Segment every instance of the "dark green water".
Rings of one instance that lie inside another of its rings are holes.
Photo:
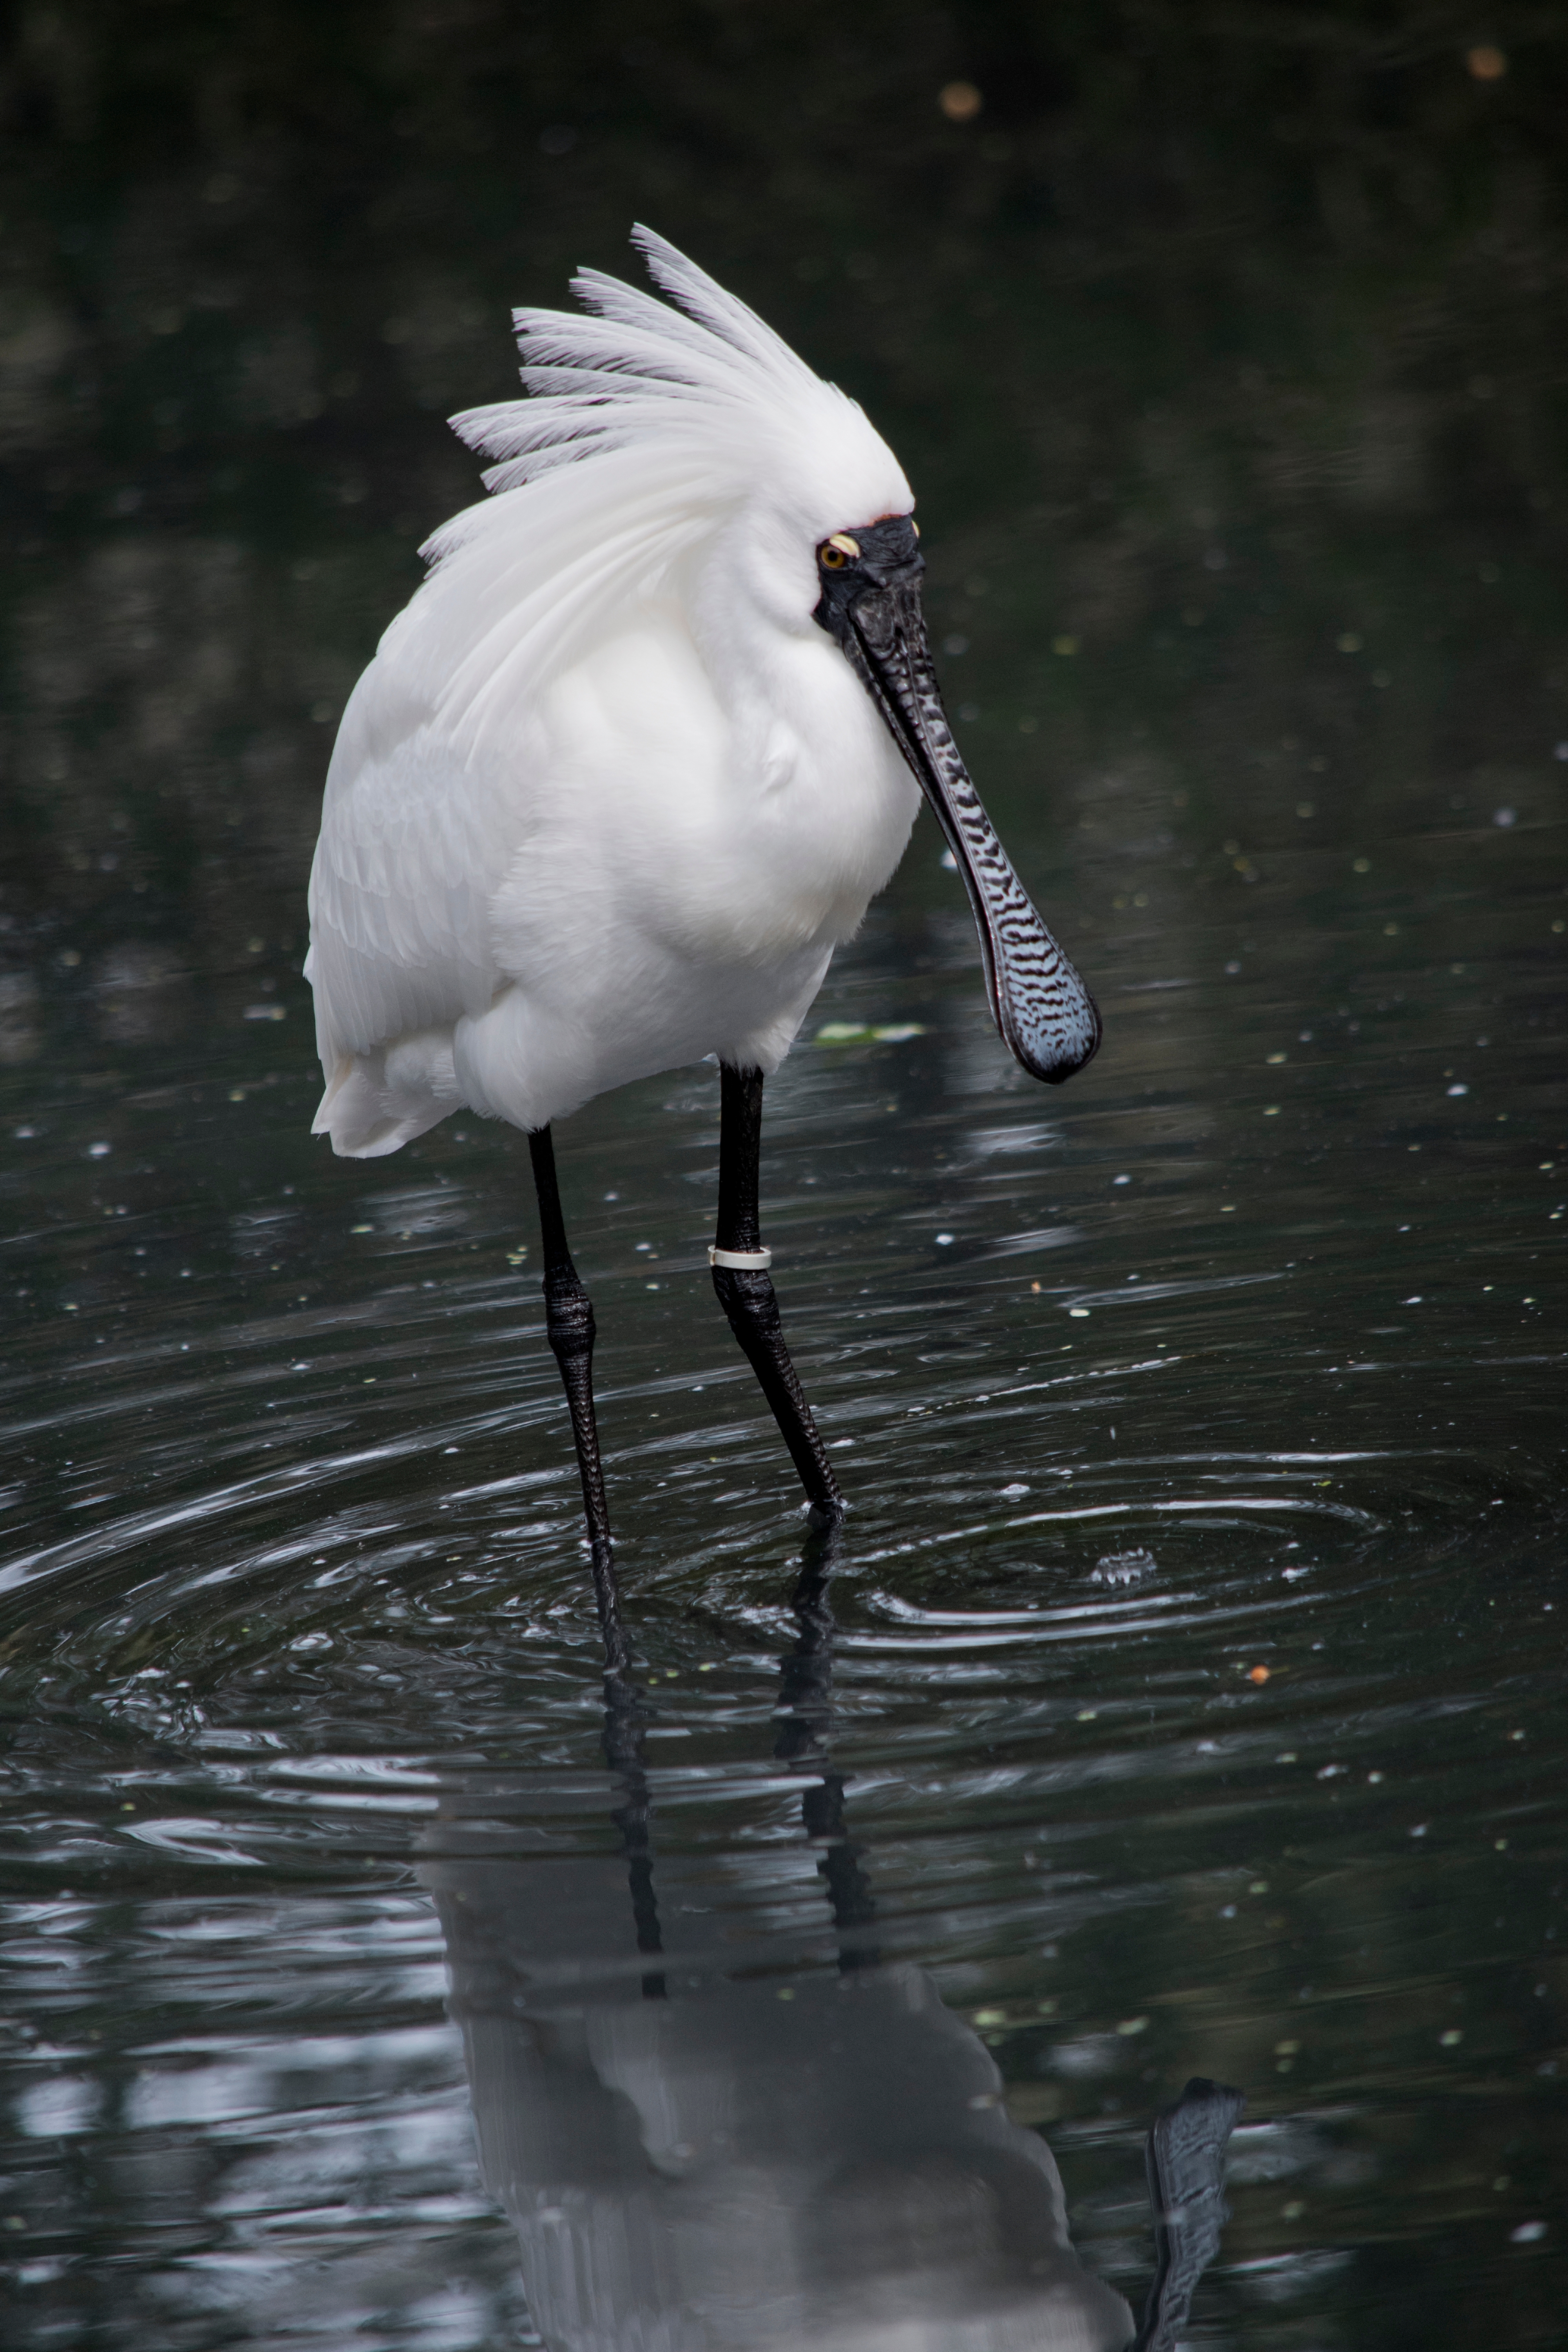
[[[624,2137],[595,2179],[647,2215],[637,2292],[702,2222],[730,2317],[702,2336],[643,2334],[625,2309],[569,2340],[636,2345],[826,2340],[822,2314],[764,2305],[771,2228],[808,2174],[825,2189],[818,2281],[895,2269],[920,2305],[952,2212],[952,2111],[1045,2136],[1076,2252],[1135,2309],[1153,2267],[1142,2146],[1188,2075],[1237,2085],[1248,2102],[1227,2157],[1230,2220],[1184,2340],[1269,2352],[1560,2342],[1568,2284],[1568,330],[1563,325],[1567,58],[1539,10],[1488,22],[1509,70],[1468,67],[1474,26],[1438,9],[587,12],[33,9],[5,80],[0,437],[12,462],[0,899],[0,1188],[4,1195],[0,2309],[6,2346],[497,2347],[564,2308],[541,2182],[601,2107]],[[624,235],[650,218],[752,300],[873,410],[921,491],[931,611],[965,753],[1022,872],[1094,987],[1107,1023],[1099,1060],[1061,1094],[1032,1087],[987,1023],[971,926],[924,822],[769,1093],[763,1211],[790,1336],[853,1505],[826,1617],[793,1609],[803,1535],[787,1462],[714,1303],[708,1265],[718,1102],[711,1072],[679,1073],[599,1101],[558,1135],[573,1238],[599,1313],[601,1420],[642,1700],[607,1755],[575,1474],[533,1273],[533,1211],[521,1139],[461,1118],[381,1163],[335,1162],[307,1134],[320,1082],[310,1051],[301,894],[332,723],[379,631],[417,578],[418,539],[472,493],[446,410],[503,395],[510,300],[556,300],[579,259],[624,268]],[[986,95],[953,123],[937,92],[971,78]],[[901,2189],[889,2135],[930,2135]]]

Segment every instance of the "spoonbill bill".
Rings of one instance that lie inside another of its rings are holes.
[[[901,857],[923,792],[958,865],[976,919],[990,1004],[1003,1040],[1032,1076],[1059,1083],[1097,1050],[1100,1017],[1082,980],[1037,914],[981,804],[946,721],[921,613],[921,560],[910,487],[892,452],[854,401],[818,376],[743,304],[656,234],[634,236],[664,301],[594,269],[572,281],[582,312],[516,312],[526,396],[453,418],[463,441],[492,459],[486,497],[427,541],[428,577],[388,629],[345,708],[331,763],[310,889],[311,981],[325,1091],[313,1125],[349,1158],[386,1155],[461,1108],[527,1132],[542,1222],[547,1332],[569,1400],[600,1609],[615,1613],[611,1536],[592,1396],[594,1313],[567,1246],[551,1126],[603,1090],[707,1057],[721,1065],[721,1135],[713,1276],[718,1296],[773,1411],[819,1525],[839,1517],[843,1498],[788,1355],[758,1220],[763,1079],[783,1062],[829,966]]]

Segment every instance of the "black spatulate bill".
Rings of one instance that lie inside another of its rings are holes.
[[[1060,1083],[1089,1062],[1101,1039],[1100,1015],[1080,975],[1042,920],[1010,863],[952,739],[937,685],[919,596],[923,565],[912,520],[898,516],[836,535],[817,551],[823,594],[814,615],[840,646],[871,694],[930,803],[959,866],[976,918],[991,1005],[1002,1038],[1025,1069],[1047,1083]]]

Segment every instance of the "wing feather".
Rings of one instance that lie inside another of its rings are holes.
[[[395,731],[387,725],[388,679],[378,662],[366,672],[348,707],[329,773],[325,809],[310,883],[311,967],[321,1060],[330,1075],[343,1055],[363,1054],[409,1031],[449,1024],[489,1005],[502,980],[489,938],[490,899],[529,830],[527,798],[514,789],[498,790],[489,763],[464,763],[433,711],[403,705],[404,726]]]

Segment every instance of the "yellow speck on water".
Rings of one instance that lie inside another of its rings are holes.
[[[985,2008],[973,2012],[972,2022],[977,2028],[1000,2026],[1007,2022],[1005,2011],[994,2008]]]
[[[1299,2053],[1302,2044],[1299,2040],[1288,2039],[1278,2042],[1274,2046],[1275,2055],[1279,2056],[1292,2056]]]
[[[784,1988],[779,1990],[776,1996],[779,2000],[784,2001],[793,2000],[795,1996],[793,1989]]]
[[[1098,1717],[1098,1709],[1084,1709],[1078,1712],[1076,1719],[1080,1722],[1095,1721]]]
[[[1352,871],[1358,874],[1364,874],[1370,871],[1371,859],[1362,856],[1355,858],[1352,862]]]
[[[1388,921],[1383,928],[1384,936],[1393,937],[1398,934],[1399,927],[1397,923]]]
[[[372,1234],[374,1229],[371,1223],[359,1223],[351,1227],[351,1234],[361,1235]]]
[[[1268,1892],[1268,1882],[1260,1880],[1249,1884],[1248,1894],[1256,1896],[1264,1895]]]
[[[1119,2036],[1129,2038],[1140,2034],[1147,2029],[1150,2020],[1145,2014],[1120,2021],[1115,2029]]]
[[[1220,1213],[1227,1214],[1236,1213],[1236,1204],[1221,1204]]]
[[[1032,1293],[1038,1294],[1041,1290],[1041,1284],[1037,1280],[1031,1282],[1030,1287]]]
[[[1300,2200],[1295,2200],[1288,2202],[1281,2210],[1281,2217],[1288,2221],[1295,2221],[1300,2219],[1306,2212],[1306,2205]]]
[[[1279,1115],[1281,1107],[1278,1105],[1266,1107],[1263,1113],[1264,1117],[1272,1117]]]
[[[1070,1318],[1077,1319],[1089,1319],[1091,1311],[1086,1307],[1073,1307],[1068,1310]]]
[[[1080,640],[1074,635],[1059,635],[1053,638],[1053,652],[1059,656],[1069,657],[1076,656],[1079,650]]]
[[[1356,632],[1346,631],[1340,634],[1336,640],[1337,649],[1348,655],[1360,651],[1363,646],[1363,639]]]
[[[1464,2037],[1462,2030],[1452,2028],[1444,2032],[1439,2038],[1441,2046],[1447,2048],[1458,2047],[1462,2042]]]
[[[1285,1052],[1281,1051],[1269,1054],[1266,1058],[1268,1066],[1274,1066],[1285,1064],[1289,1058]]]

